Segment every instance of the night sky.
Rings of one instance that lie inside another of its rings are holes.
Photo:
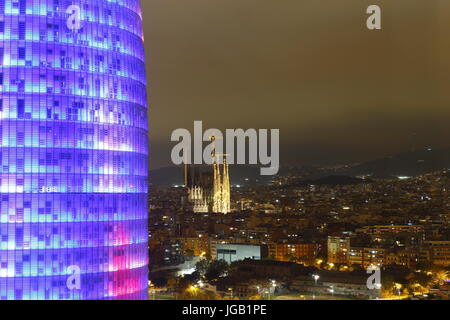
[[[203,120],[205,127],[230,128],[281,128],[281,165],[312,163],[331,163],[369,160],[428,145],[436,148],[450,146],[450,80],[450,1],[444,0],[217,0],[143,0],[144,18],[149,79],[151,161],[152,169],[170,165],[171,133],[176,128],[192,128],[194,120]],[[379,4],[383,10],[383,31],[369,31],[366,27],[366,8],[372,4]]]

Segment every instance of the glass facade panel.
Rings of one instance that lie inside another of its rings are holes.
[[[0,295],[1,299],[146,299],[148,281],[147,208],[148,135],[145,61],[140,0],[0,0]],[[80,283],[76,279],[78,270]]]

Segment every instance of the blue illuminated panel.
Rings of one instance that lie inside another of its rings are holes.
[[[142,16],[139,0],[0,0],[0,295],[1,299],[146,299],[148,279],[147,224],[147,189],[148,137],[145,62],[142,27]],[[74,275],[80,281],[78,286],[69,286]]]

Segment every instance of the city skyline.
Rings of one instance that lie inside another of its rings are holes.
[[[448,300],[450,293],[450,217],[449,190],[450,174],[448,170],[440,170],[411,177],[328,179],[300,183],[303,172],[288,171],[274,179],[270,185],[255,185],[235,186],[231,188],[231,213],[197,212],[183,205],[188,189],[182,186],[168,187],[152,187],[150,195],[150,268],[151,292],[158,292],[159,299],[204,300],[394,300]]]

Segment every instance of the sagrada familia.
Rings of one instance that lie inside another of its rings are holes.
[[[231,212],[230,205],[230,189],[229,168],[225,155],[224,158],[223,164],[220,164],[215,155],[212,167],[212,172],[210,167],[206,168],[200,166],[190,165],[185,165],[185,175],[184,173],[185,186],[188,191],[188,203],[192,210],[197,213],[220,213],[227,214]]]

